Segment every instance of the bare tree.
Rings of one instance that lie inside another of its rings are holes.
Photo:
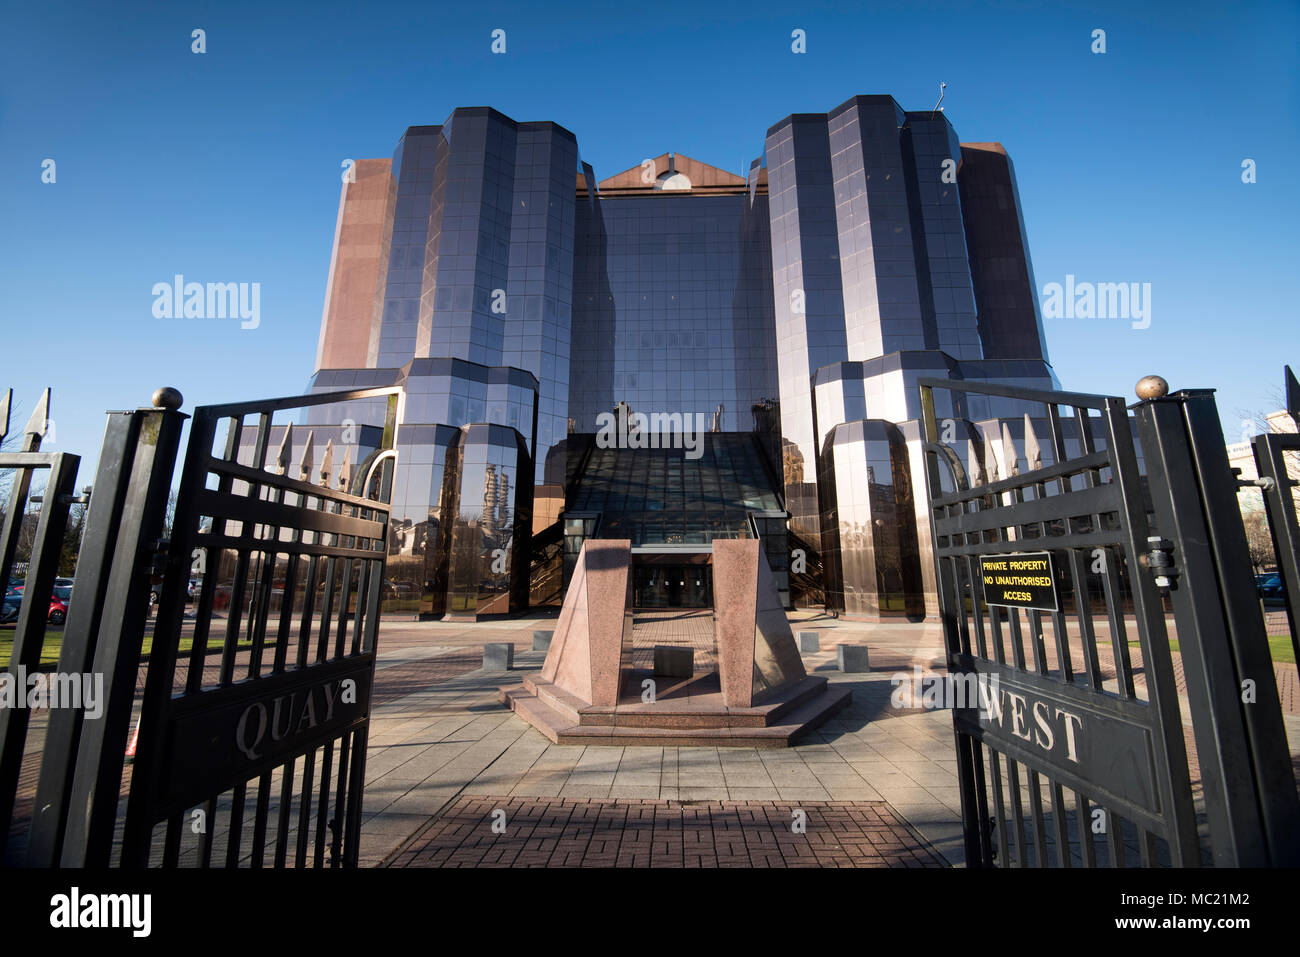
[[[68,518],[60,557],[59,574],[65,577],[74,577],[76,573],[78,558],[85,527],[87,504],[75,502],[69,508]]]
[[[1283,381],[1281,385],[1268,388],[1265,392],[1268,405],[1267,410],[1237,408],[1236,413],[1240,418],[1243,426],[1247,426],[1257,434],[1278,431],[1275,423],[1269,421],[1269,416],[1280,410],[1288,409],[1291,402],[1296,399],[1297,385],[1290,366],[1284,368]]]
[[[1244,512],[1242,517],[1253,571],[1257,574],[1262,573],[1265,569],[1276,565],[1276,557],[1266,515],[1262,509],[1254,509]]]
[[[10,452],[17,451],[20,447],[22,432],[12,424],[16,421],[21,421],[19,407],[11,407],[9,420],[10,430],[0,441],[0,452]],[[9,503],[14,475],[14,469],[0,469],[0,515],[5,512]],[[0,405],[4,404],[4,396],[0,394]],[[4,428],[4,423],[0,421],[0,428]]]
[[[169,491],[165,510],[163,536],[165,539],[170,539],[174,525],[175,515],[177,500],[177,489],[172,487]]]

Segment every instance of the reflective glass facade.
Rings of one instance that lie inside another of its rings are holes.
[[[826,602],[849,615],[917,615],[934,609],[934,586],[919,479],[918,378],[931,376],[1054,387],[1011,161],[997,143],[962,143],[943,113],[905,111],[890,96],[857,96],[826,113],[792,114],[768,129],[760,154],[742,175],[669,152],[601,181],[580,158],[575,134],[552,122],[517,122],[490,108],[458,108],[440,125],[410,127],[388,160],[365,161],[357,186],[344,188],[318,356],[349,361],[366,341],[365,369],[319,369],[314,389],[398,383],[406,387],[399,427],[393,573],[417,593],[423,614],[492,614],[528,602],[530,536],[556,568],[571,567],[585,537],[631,537],[637,547],[708,548],[713,537],[758,534],[783,590],[795,579],[792,547],[821,567]],[[596,449],[591,437],[619,404],[637,413],[698,415],[707,431],[706,458],[697,463],[667,449]],[[953,419],[958,435],[1023,410],[958,397],[938,415]],[[368,319],[365,286],[376,286]]]
[[[528,605],[528,552],[531,535],[531,458],[523,439],[515,430],[496,425],[479,424],[464,427],[449,449],[444,477],[438,561],[446,567],[438,575],[447,581],[445,604],[440,610],[449,617],[475,617],[521,610]]]
[[[517,588],[513,574],[525,574],[529,527],[520,544],[513,536],[516,512],[531,523],[531,466],[537,410],[537,383],[530,373],[512,367],[488,367],[458,359],[413,359],[399,370],[322,370],[313,379],[313,391],[324,392],[378,385],[398,385],[404,387],[396,443],[398,457],[393,486],[386,611],[430,616],[489,614],[499,611],[489,594],[515,601],[515,610],[528,604],[508,587],[491,590],[505,581]],[[494,464],[495,542],[506,528],[512,534],[501,548],[509,569],[483,578],[482,593],[470,584],[477,579],[481,555],[465,543],[482,522],[469,516],[482,508],[486,486],[465,483],[482,477],[483,469],[466,479],[482,460]],[[334,405],[314,412],[313,426],[319,429],[326,414],[336,429],[347,419],[358,422],[383,421],[381,399]],[[517,502],[519,454],[522,447],[527,502]],[[455,421],[481,423],[470,428],[446,424]],[[472,569],[460,569],[456,562],[470,562]]]
[[[392,160],[395,207],[374,364],[396,368],[417,357],[453,357],[488,366],[510,366],[530,372],[539,383],[537,436],[543,451],[566,434],[576,192],[577,147],[574,135],[552,123],[518,123],[489,108],[456,109],[442,126],[410,127],[402,138]],[[453,415],[447,422],[473,422],[481,419]]]
[[[827,439],[823,455],[823,508],[822,519],[827,602],[847,614],[859,616],[923,615],[921,560],[916,527],[916,503],[905,440],[901,431],[890,423],[871,419],[837,425]]]
[[[696,196],[688,190],[599,199],[580,215],[576,273],[583,281],[574,309],[575,330],[572,374],[569,384],[569,413],[578,432],[595,431],[597,416],[623,401],[636,411],[680,412],[712,418],[721,410],[720,426],[725,432],[750,430],[754,403],[776,395],[776,378],[770,360],[774,343],[771,292],[767,197],[740,192],[723,196]]]

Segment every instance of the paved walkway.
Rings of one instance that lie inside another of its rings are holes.
[[[941,867],[944,863],[926,848],[885,802],[680,802],[669,801],[464,797],[457,800],[433,825],[395,859],[394,866],[470,867],[885,867]]]
[[[853,704],[797,747],[783,750],[555,746],[497,703],[495,690],[540,667],[544,654],[530,651],[532,630],[552,625],[532,620],[469,627],[494,630],[492,636],[447,624],[385,625],[385,630],[422,629],[429,642],[452,644],[441,629],[460,629],[454,641],[514,640],[516,669],[510,672],[471,671],[380,704],[373,718],[361,863],[403,866],[478,863],[529,866],[540,860],[607,863],[612,852],[615,864],[637,858],[639,843],[613,845],[606,822],[623,807],[650,805],[671,820],[692,808],[707,808],[710,833],[732,808],[762,807],[764,817],[744,846],[763,847],[775,810],[805,809],[810,823],[807,843],[783,861],[804,860],[810,846],[824,844],[844,849],[844,866],[867,866],[872,856],[815,816],[813,809],[840,804],[898,821],[946,865],[964,864],[951,716],[945,711],[900,710],[890,706],[891,674],[918,666],[929,671],[943,671],[942,635],[937,625],[853,623],[800,612],[791,617],[794,629],[820,632],[821,651],[804,655],[806,668],[854,689]],[[870,645],[873,673],[844,676],[835,667],[835,642],[848,641]],[[564,852],[543,843],[554,815],[580,805],[597,810],[571,811]],[[506,844],[491,829],[493,809],[522,827]],[[1294,752],[1300,755],[1300,718],[1286,716]],[[699,852],[704,867],[739,856],[731,844],[721,859]],[[911,848],[883,861],[912,867]],[[388,652],[391,666],[404,668],[400,650]],[[661,861],[674,860],[676,844],[665,844]],[[696,831],[705,828],[698,811],[692,811]],[[698,851],[707,844],[702,835],[690,845]],[[1188,747],[1195,776],[1195,751]]]
[[[855,691],[853,704],[796,748],[775,750],[727,748],[591,747],[553,745],[496,701],[496,689],[541,666],[543,653],[517,650],[514,672],[470,672],[378,706],[372,719],[361,862],[366,865],[440,863],[472,833],[473,855],[482,849],[477,842],[495,837],[479,805],[462,803],[471,797],[507,809],[507,820],[524,810],[526,821],[534,821],[556,802],[651,802],[665,814],[683,813],[682,808],[706,806],[721,813],[734,806],[764,807],[764,829],[772,808],[781,808],[783,823],[797,806],[808,814],[808,836],[789,860],[804,860],[813,844],[843,848],[847,867],[887,863],[914,867],[927,842],[941,864],[961,863],[962,849],[950,717],[946,714],[891,709],[889,673],[845,675],[825,669],[830,681],[848,683]],[[902,826],[913,837],[882,856],[826,825],[813,811],[836,803],[874,813],[886,827]]]

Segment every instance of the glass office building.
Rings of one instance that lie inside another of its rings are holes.
[[[759,537],[784,596],[862,617],[933,614],[935,604],[921,468],[917,378],[930,375],[1054,388],[1011,161],[997,143],[961,143],[943,113],[904,111],[890,96],[859,96],[826,113],[794,114],[771,126],[751,167],[741,175],[669,151],[602,181],[580,158],[576,136],[554,122],[517,122],[487,107],[457,109],[441,125],[410,127],[389,160],[360,160],[343,186],[312,388],[323,391],[363,384],[404,385],[390,573],[402,594],[417,594],[422,615],[481,616],[557,599],[582,541],[591,536],[632,538],[638,601],[649,605],[709,603],[708,554],[716,537]],[[965,406],[944,411],[973,442],[1019,410]],[[624,426],[612,443],[601,424],[617,412]]]

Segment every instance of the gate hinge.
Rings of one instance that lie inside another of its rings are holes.
[[[1157,587],[1168,590],[1175,589],[1178,574],[1172,557],[1173,543],[1158,536],[1152,536],[1147,539],[1150,550],[1139,557],[1139,561],[1152,573]]]

